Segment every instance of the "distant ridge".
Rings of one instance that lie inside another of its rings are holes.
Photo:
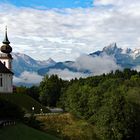
[[[41,68],[51,66],[55,64],[56,63],[53,59],[49,58],[48,60],[39,61],[41,60],[36,60],[25,54],[21,53],[14,53],[12,54],[13,56],[13,71],[16,76],[19,76],[22,72],[27,71],[32,72],[36,72]]]
[[[13,70],[14,72],[16,77],[19,77],[21,73],[25,72],[23,71],[31,72],[35,72],[40,75],[43,76],[47,74],[51,71],[53,70],[56,71],[64,71],[66,70],[70,72],[76,73],[87,74],[91,74],[91,70],[86,67],[82,67],[82,69],[79,68],[76,64],[77,62],[76,61],[72,61],[56,62],[51,58],[50,58],[47,60],[42,61],[38,60],[36,60],[25,54],[19,53],[13,53]],[[116,43],[109,44],[111,45],[106,46],[101,50],[96,51],[86,55],[93,58],[97,57],[101,57],[101,59],[104,55],[111,56],[112,59],[114,59],[115,63],[122,68],[128,68],[132,69],[138,66],[140,66],[140,49],[135,49],[133,50],[129,48],[123,49],[119,47],[118,47]],[[89,63],[85,61],[84,61],[83,63]],[[32,82],[31,84],[27,83],[32,86]]]
[[[105,54],[111,56],[112,56],[116,59],[116,63],[122,67],[123,68],[132,68],[138,66],[136,65],[140,65],[140,49],[137,49],[133,50],[129,48],[123,49],[118,47],[116,43],[113,43],[109,45],[105,47],[104,47],[102,51],[98,51],[91,53],[90,52],[90,56],[94,56],[93,57],[97,56],[101,56]]]

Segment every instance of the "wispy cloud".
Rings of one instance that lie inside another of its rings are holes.
[[[93,2],[95,6],[109,5],[116,6],[129,6],[127,5],[132,6],[133,6],[137,4],[138,2],[139,4],[139,0],[132,0],[134,1],[130,0],[116,0],[118,1],[114,0],[94,0],[94,2]]]
[[[22,52],[27,54],[37,59],[47,59],[50,57],[57,61],[70,60],[74,60],[79,56],[84,53],[89,53],[101,49],[106,45],[112,42],[118,42],[120,47],[127,47],[134,48],[139,47],[140,41],[140,27],[139,29],[140,21],[140,10],[139,8],[140,4],[139,0],[130,1],[132,0],[95,0],[94,3],[96,5],[94,8],[56,9],[39,10],[30,8],[18,8],[14,6],[10,5],[0,5],[0,15],[1,19],[0,26],[0,39],[3,40],[4,25],[8,25],[8,32],[12,47],[15,52]],[[104,6],[101,5],[108,5]],[[107,6],[112,5],[114,6]]]
[[[116,2],[115,0],[94,0],[94,4],[95,6],[101,6],[101,5],[118,5],[118,4],[122,3],[122,0],[117,0]],[[124,1],[124,0],[123,0]]]

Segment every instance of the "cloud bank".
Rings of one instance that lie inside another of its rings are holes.
[[[78,72],[74,72],[70,71],[67,69],[62,70],[60,69],[53,69],[49,71],[48,74],[49,75],[55,74],[59,76],[61,78],[65,80],[69,80],[73,79],[78,78],[78,79],[82,77],[83,78],[85,78],[89,76],[90,75]]]
[[[15,77],[15,75],[13,79],[14,84],[20,83],[24,83],[31,84],[32,83],[33,84],[37,84],[41,82],[43,77],[34,72],[33,73],[31,72],[25,71],[22,73],[21,74],[19,77]]]
[[[4,28],[5,25],[8,25],[8,32],[10,41],[14,51],[24,53],[33,57],[36,59],[45,59],[52,58],[57,61],[74,60],[83,53],[89,53],[98,50],[107,45],[113,42],[117,42],[120,47],[125,47],[136,48],[140,47],[140,27],[139,29],[140,21],[140,1],[138,0],[96,0],[93,2],[94,6],[93,8],[82,8],[52,9],[40,10],[29,8],[22,7],[18,8],[12,5],[0,4],[0,15],[1,19],[0,26],[0,39],[3,40]]]
[[[100,75],[104,73],[106,74],[112,71],[114,71],[118,69],[122,69],[121,67],[117,65],[115,59],[113,57],[105,55],[101,56],[92,57],[92,56],[83,55],[79,57],[78,57],[73,65],[75,67],[80,70],[88,70],[92,73],[88,73],[74,72],[70,71],[67,69],[62,70],[60,69],[53,69],[48,72],[49,75],[56,74],[60,77],[65,80],[68,80],[76,78],[81,78],[79,77],[85,78],[89,76],[98,75]]]
[[[80,70],[83,69],[87,69],[91,72],[93,73],[90,75],[99,75],[105,73],[105,74],[110,72],[113,71],[118,70],[116,69],[121,69],[121,67],[117,65],[115,59],[113,57],[106,55],[93,57],[91,56],[84,55],[80,56],[80,57],[76,59],[76,61],[74,65],[75,66]]]

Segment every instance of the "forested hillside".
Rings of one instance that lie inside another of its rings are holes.
[[[138,140],[140,139],[140,133],[139,135],[140,127],[140,73],[134,70],[126,69],[123,71],[118,70],[114,72],[113,71],[108,74],[104,74],[99,76],[95,76],[86,78],[74,79],[69,81],[65,81],[60,78],[56,75],[49,76],[45,76],[43,80],[38,87],[33,87],[26,89],[24,89],[26,93],[35,99],[40,101],[43,105],[55,107],[60,107],[64,109],[64,111],[68,112],[72,114],[76,117],[82,119],[86,121],[94,126],[94,132],[100,140],[121,140],[125,139],[125,140],[129,139]]]
[[[89,122],[95,126],[96,130],[95,129],[97,136],[101,139],[111,140],[134,139],[140,139],[139,131],[140,129],[140,77],[140,73],[129,69],[125,69],[122,73],[121,71],[112,72],[106,75],[104,74],[100,76],[90,77],[86,79],[82,79],[71,81],[70,84],[63,93],[60,100],[60,103],[65,110],[74,114],[78,117],[85,119]]]

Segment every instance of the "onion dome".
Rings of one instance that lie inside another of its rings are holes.
[[[7,32],[7,28],[6,26],[5,37],[2,43],[4,44],[1,46],[1,52],[5,53],[9,53],[8,54],[12,52],[12,47],[9,45],[10,43],[8,39]]]
[[[8,54],[12,52],[12,49],[10,45],[4,44],[1,46],[1,52],[5,53],[9,53]]]

